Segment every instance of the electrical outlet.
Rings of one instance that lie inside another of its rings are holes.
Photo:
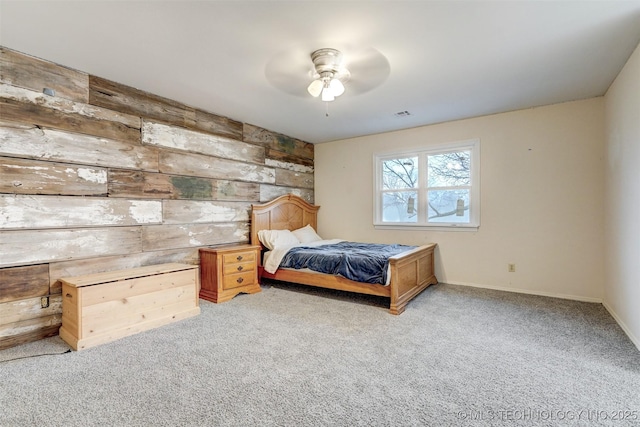
[[[508,272],[514,272],[516,271],[516,267],[515,263],[511,263],[509,264],[508,265]]]
[[[42,297],[41,298],[41,308],[45,308],[49,307],[49,298],[48,296],[44,296]]]

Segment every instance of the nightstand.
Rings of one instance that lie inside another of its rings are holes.
[[[258,261],[260,254],[260,246],[246,245],[235,245],[210,248],[203,248],[199,249],[200,261],[201,288],[199,294],[200,298],[217,303],[228,301],[240,293],[256,293],[261,291],[258,278]]]

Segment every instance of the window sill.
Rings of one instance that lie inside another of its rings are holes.
[[[460,225],[450,226],[435,226],[420,224],[374,224],[374,228],[377,230],[400,230],[413,231],[417,230],[422,231],[442,231],[465,232],[478,232],[479,226]]]

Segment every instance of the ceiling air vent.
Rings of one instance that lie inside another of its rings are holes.
[[[409,111],[405,110],[403,111],[397,112],[393,115],[396,117],[401,118],[411,116],[411,114]]]

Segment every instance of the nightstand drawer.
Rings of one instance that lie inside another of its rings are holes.
[[[250,262],[229,263],[223,262],[223,274],[225,275],[238,273],[245,272],[249,272],[255,270],[256,266],[254,261],[248,261]]]
[[[224,275],[223,280],[223,289],[230,289],[242,286],[246,286],[255,284],[255,271],[249,271],[249,272],[233,274],[229,275]]]
[[[239,252],[227,254],[223,254],[223,262],[225,265],[229,264],[242,262],[243,263],[247,262],[254,263],[256,259],[255,251],[246,251],[244,252]]]

